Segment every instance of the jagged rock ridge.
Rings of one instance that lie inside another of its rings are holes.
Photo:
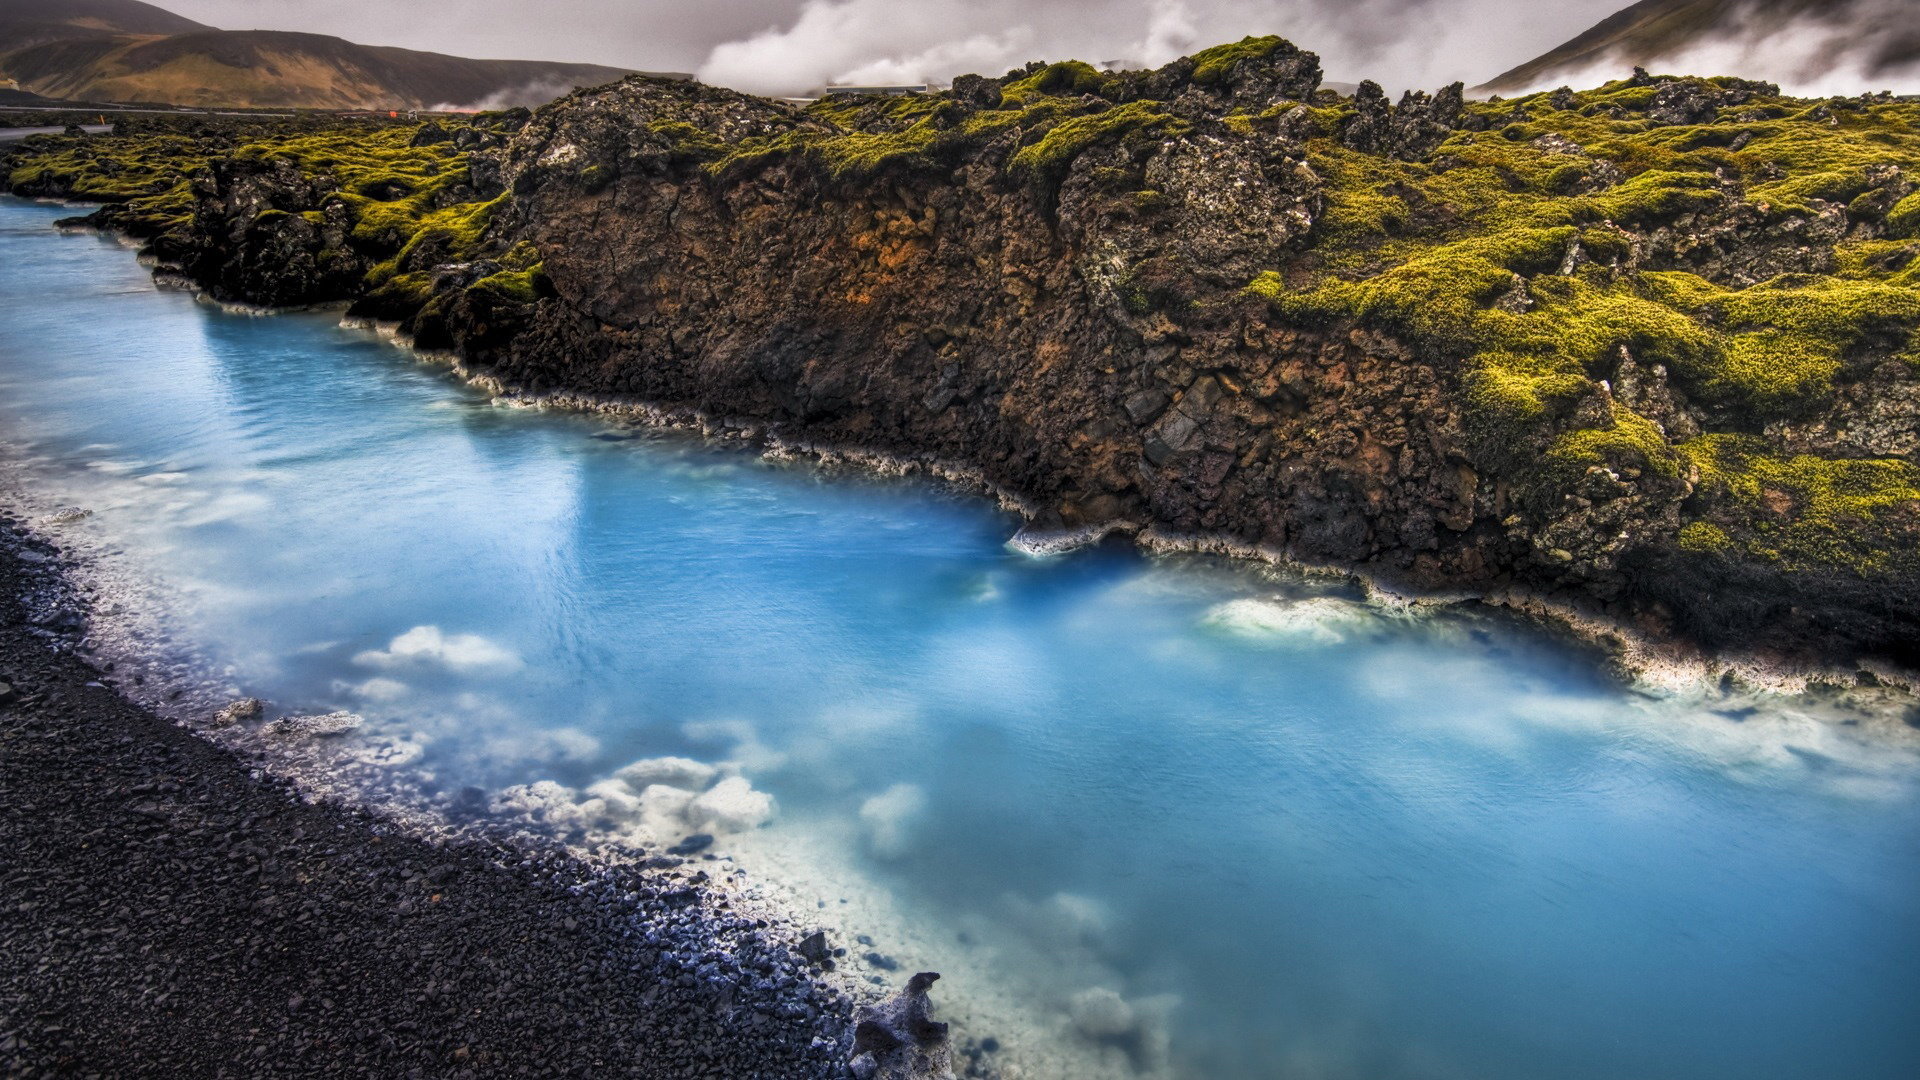
[[[1705,646],[1911,661],[1920,598],[1917,367],[1920,108],[1884,99],[1798,102],[1761,83],[1648,76],[1495,104],[1465,102],[1458,87],[1390,102],[1370,83],[1349,99],[1320,90],[1317,60],[1277,39],[1249,39],[1142,73],[1040,64],[924,98],[835,100],[804,109],[701,86],[632,79],[539,110],[413,135],[414,172],[389,176],[290,144],[215,155],[193,182],[191,214],[166,217],[137,197],[105,220],[148,221],[157,252],[227,297],[293,304],[346,296],[511,387],[671,403],[770,425],[795,438],[960,463],[1027,501],[1041,527],[1121,525],[1276,549],[1408,587],[1541,595]],[[57,190],[61,174],[23,165],[14,186]]]

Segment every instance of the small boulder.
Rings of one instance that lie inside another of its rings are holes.
[[[975,74],[967,74],[956,77],[951,84],[951,93],[954,99],[977,109],[997,109],[1002,101],[1002,90],[997,82]]]
[[[796,947],[796,952],[810,963],[818,964],[827,960],[832,954],[824,931],[816,931],[801,940]]]
[[[365,722],[361,716],[345,711],[338,711],[324,714],[284,717],[268,725],[266,731],[274,736],[291,738],[330,737],[346,734],[360,727]]]
[[[1152,422],[1165,409],[1170,399],[1165,391],[1157,387],[1151,387],[1132,394],[1126,399],[1124,408],[1135,425],[1142,425]]]
[[[878,1005],[861,1007],[857,1014],[849,1071],[862,1080],[952,1080],[954,1073],[948,1024],[933,1020],[927,991],[940,975],[929,971],[914,975],[904,990]]]
[[[1718,117],[1722,94],[1699,82],[1669,81],[1661,85],[1647,107],[1646,114],[1651,123],[1664,126],[1697,125],[1711,123]]]
[[[710,834],[700,833],[686,836],[677,844],[668,849],[668,854],[679,856],[686,856],[696,854],[703,851],[712,846],[715,838]]]
[[[212,725],[217,728],[225,728],[241,722],[256,720],[263,714],[264,702],[257,698],[247,697],[229,703],[216,712],[212,718]]]
[[[410,145],[414,147],[421,147],[443,142],[452,142],[455,137],[437,122],[429,120],[421,126],[412,139]]]

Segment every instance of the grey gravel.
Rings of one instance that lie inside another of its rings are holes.
[[[434,842],[355,808],[308,802],[232,754],[130,702],[73,648],[87,620],[61,598],[55,549],[25,538],[0,514],[0,680],[12,693],[0,693],[0,1075],[11,1077],[444,1077],[594,1076],[792,1078],[845,1077],[854,1004],[794,952],[794,934],[728,912],[701,872],[592,864],[561,847],[483,837]]]

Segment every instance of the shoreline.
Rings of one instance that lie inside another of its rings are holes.
[[[78,651],[89,613],[66,579],[62,552],[0,516],[0,639],[6,654],[0,696],[0,824],[10,857],[0,873],[10,903],[0,921],[0,1073],[162,1076],[237,1070],[249,1075],[464,1075],[526,1068],[537,1074],[840,1076],[858,1002],[798,952],[795,929],[760,916],[723,887],[727,863],[661,868],[640,859],[588,855],[552,840],[478,827],[429,831],[371,808],[313,795],[258,761],[167,719],[121,691],[114,662],[93,666]]]
[[[1467,604],[1505,613],[1599,652],[1606,668],[1635,690],[1663,694],[1697,693],[1736,687],[1770,694],[1797,695],[1819,686],[1840,689],[1887,685],[1920,696],[1920,673],[1862,659],[1851,666],[1802,662],[1756,653],[1710,655],[1684,641],[1655,636],[1615,619],[1582,609],[1578,604],[1516,587],[1495,592],[1403,590],[1348,565],[1306,563],[1286,551],[1248,543],[1223,534],[1180,534],[1133,520],[1112,521],[1070,530],[1043,531],[1032,528],[1041,516],[1030,499],[990,482],[978,468],[964,463],[819,442],[784,434],[780,423],[711,415],[694,407],[605,397],[564,390],[532,392],[473,369],[455,352],[417,348],[397,323],[343,317],[341,327],[371,332],[427,364],[447,368],[454,378],[509,407],[551,409],[607,416],[744,447],[772,461],[806,461],[819,468],[846,468],[881,477],[923,477],[990,502],[1021,517],[1024,526],[1007,540],[1010,547],[1036,559],[1058,556],[1120,536],[1150,557],[1177,554],[1208,555],[1317,578],[1336,579],[1360,588],[1369,602],[1396,607],[1439,607]],[[275,309],[218,300],[186,279],[175,277],[200,302],[253,316],[333,310],[334,306]]]
[[[725,432],[703,432],[718,441],[724,439],[735,444],[747,443],[769,458],[817,462],[825,466],[851,468],[865,474],[888,472],[898,475],[935,476],[946,483],[965,488],[970,480],[974,490],[993,495],[993,490],[975,477],[969,477],[961,470],[944,470],[938,461],[902,459],[784,440],[776,433],[756,430],[754,426],[706,417],[688,410],[682,410],[681,428],[690,428],[696,424],[727,425]],[[576,412],[583,410],[606,412],[624,411],[636,421],[671,427],[671,422],[647,418],[648,411],[665,416],[669,412],[633,402],[602,402],[584,405],[507,392],[495,396],[491,406],[564,408]],[[1211,550],[1208,541],[1149,533],[1134,536],[1133,541],[1153,551],[1207,551],[1238,559],[1252,558],[1268,564],[1293,566],[1285,557],[1252,550],[1235,550],[1219,541],[1213,541]],[[106,585],[99,608],[107,615],[118,615],[111,602],[121,597],[113,586],[130,584],[125,575],[117,582],[111,576],[117,565],[110,551],[92,550],[91,556],[78,565],[70,561],[67,566],[76,568],[79,581],[87,581],[90,574],[95,583]],[[1411,613],[1420,608],[1433,609],[1459,601],[1451,598],[1399,598],[1380,590],[1373,590],[1370,600],[1381,605],[1403,609]],[[1043,534],[1037,538],[1029,536],[1024,545],[1018,538],[1008,541],[1010,547],[1028,546],[1027,555],[1045,555],[1046,551],[1032,549],[1049,547],[1050,535]],[[303,791],[325,790],[327,785],[322,771],[296,779]],[[121,643],[136,651],[154,652],[152,643],[130,638]],[[443,355],[414,350],[424,362],[448,363],[451,359]],[[38,531],[64,546],[66,542],[60,528],[45,528]],[[204,724],[205,710],[184,721],[189,727]],[[1346,581],[1355,580],[1355,575],[1324,569],[1323,574],[1337,576]],[[160,623],[168,622],[164,614],[168,609],[163,598],[159,600]],[[249,747],[229,745],[227,750],[244,755]],[[296,768],[307,763],[288,756],[284,761]],[[1021,508],[1008,497],[1003,498],[1003,504],[1016,511]],[[246,313],[253,315],[273,313],[253,308]],[[479,381],[472,373],[459,372],[471,382]],[[127,673],[123,671],[113,676],[124,681]],[[211,735],[218,743],[234,741]],[[147,698],[155,697],[154,688],[148,687]],[[1061,543],[1061,550],[1071,550],[1071,545]],[[250,747],[256,749],[266,742],[261,740]],[[352,785],[343,785],[336,790],[345,791]],[[208,688],[217,691],[222,688],[209,684]],[[282,771],[282,777],[289,776],[292,772]],[[1257,568],[1245,568],[1253,571],[1259,577]],[[384,811],[389,809],[375,799]],[[161,717],[168,711],[162,707]]]
[[[658,429],[692,433],[703,438],[743,445],[771,460],[806,460],[822,467],[846,467],[881,476],[924,476],[961,491],[981,496],[1023,519],[1024,526],[1008,541],[1033,558],[1059,555],[1119,534],[1149,554],[1208,554],[1311,576],[1341,579],[1359,588],[1370,601],[1396,606],[1441,606],[1466,603],[1503,611],[1599,652],[1607,669],[1636,690],[1661,694],[1701,693],[1736,688],[1793,696],[1817,687],[1840,689],[1889,686],[1920,696],[1920,670],[1903,669],[1873,658],[1856,658],[1847,663],[1810,661],[1754,651],[1708,653],[1686,640],[1652,633],[1567,599],[1512,585],[1494,591],[1411,590],[1374,577],[1353,565],[1305,562],[1288,551],[1252,544],[1228,534],[1171,532],[1154,523],[1117,519],[1073,530],[1039,532],[1031,528],[1043,515],[1029,498],[990,482],[978,467],[935,457],[824,443],[802,435],[790,436],[781,422],[716,416],[694,407],[603,396],[569,390],[531,391],[471,367],[457,352],[418,348],[395,322],[342,315],[341,327],[367,331],[410,353],[417,361],[447,368],[455,378],[512,407],[549,408],[619,417]],[[197,301],[249,316],[342,311],[351,305],[339,302],[280,308],[218,299],[177,267],[140,255],[159,286],[191,292]],[[145,243],[118,229],[68,219],[59,227],[109,236],[139,251]],[[75,207],[104,205],[66,199],[5,197]],[[1021,537],[1031,535],[1036,543],[1022,547]]]

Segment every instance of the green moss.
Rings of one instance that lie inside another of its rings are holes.
[[[1650,170],[1630,179],[1605,193],[1588,197],[1567,208],[1577,218],[1593,221],[1606,220],[1629,226],[1652,226],[1668,222],[1687,214],[1709,211],[1724,205],[1728,198],[1709,173],[1665,170]]]
[[[609,185],[617,175],[617,171],[613,166],[603,163],[596,163],[586,167],[580,171],[579,180],[582,188],[590,193],[599,192]]]
[[[834,175],[873,174],[890,167],[914,168],[933,165],[931,151],[949,134],[924,120],[900,132],[856,132],[817,143],[816,149]]]
[[[469,287],[469,291],[485,293],[496,300],[513,304],[532,304],[537,300],[540,293],[539,283],[544,276],[543,264],[536,263],[531,266],[518,270],[503,270],[479,280]]]
[[[1027,104],[1041,96],[1057,96],[1100,95],[1106,92],[1113,77],[1081,61],[1066,61],[1049,65],[1033,74],[1009,84],[1003,88],[1003,102],[1015,106]]]
[[[119,138],[48,136],[32,139],[15,153],[7,178],[8,190],[25,191],[42,185],[48,193],[101,203],[128,203],[169,194],[187,174],[204,165],[208,156],[200,141],[174,134]],[[161,209],[157,204],[148,203],[149,212]]]
[[[948,103],[940,96],[917,94],[869,95],[835,94],[817,100],[806,106],[808,114],[847,131],[886,128],[896,129],[910,125],[926,115],[939,111]]]
[[[462,187],[470,183],[465,155],[448,142],[412,146],[417,125],[372,126],[336,123],[331,127],[291,123],[236,143],[223,136],[124,136],[50,141],[15,154],[9,181],[35,184],[53,176],[73,196],[125,204],[114,222],[141,235],[161,236],[188,227],[195,209],[192,177],[220,157],[233,169],[290,170],[332,189],[320,208],[266,209],[251,219],[250,229],[274,229],[295,218],[317,228],[327,224],[326,203],[345,208],[351,249],[327,248],[316,255],[321,264],[373,261],[364,284],[386,312],[418,306],[429,299],[432,283],[423,266],[474,258],[487,249],[485,233],[498,202],[461,201]],[[516,297],[522,283],[503,280],[495,284]],[[530,264],[522,260],[508,272],[526,275]]]
[[[1649,420],[1616,403],[1611,410],[1612,427],[1575,430],[1562,435],[1551,444],[1547,454],[1548,467],[1560,475],[1541,479],[1568,479],[1592,466],[1624,468],[1671,478],[1679,476],[1686,462]]]
[[[726,144],[716,136],[690,123],[663,117],[657,117],[647,122],[648,131],[666,142],[675,156],[689,160],[705,162],[717,159],[727,152]],[[582,182],[592,189],[591,183],[583,170]],[[606,167],[589,165],[589,169]]]
[[[1136,212],[1143,213],[1150,213],[1164,208],[1168,201],[1164,193],[1153,189],[1140,189],[1129,192],[1127,196],[1129,203]]]
[[[871,175],[890,169],[906,172],[950,167],[975,140],[976,130],[953,125],[952,102],[936,102],[931,108],[879,109],[880,113],[898,120],[917,116],[902,128],[883,123],[877,130],[828,130],[797,128],[773,135],[748,138],[709,156],[706,170],[717,176],[735,176],[793,156],[816,160],[837,178]],[[820,116],[853,115],[842,108],[822,110]],[[926,99],[915,97],[915,105],[923,105]]]
[[[1699,469],[1701,519],[1744,554],[1794,570],[1843,569],[1864,575],[1914,569],[1918,555],[1908,541],[1900,541],[1920,519],[1920,468],[1902,459],[1830,459],[1807,455],[1779,455],[1759,438],[1724,434],[1704,436],[1681,446]]]
[[[1735,545],[1725,530],[1709,522],[1695,521],[1684,526],[1678,534],[1677,541],[1680,549],[1697,554],[1716,554],[1730,551]]]
[[[1887,216],[1885,222],[1888,234],[1893,237],[1903,239],[1920,239],[1920,192],[1914,192],[1896,203]]]
[[[501,265],[509,270],[519,271],[531,269],[542,261],[538,248],[529,241],[518,241],[508,252],[498,258]]]
[[[1699,312],[1710,302],[1725,295],[1725,290],[1692,273],[1681,271],[1647,271],[1638,275],[1638,285],[1641,293],[1651,300],[1690,315]]]
[[[1458,361],[1472,429],[1482,445],[1524,471],[1531,433],[1561,426],[1608,372],[1624,346],[1638,362],[1663,364],[1692,400],[1723,409],[1747,425],[1797,414],[1820,404],[1854,355],[1920,355],[1915,304],[1920,298],[1920,251],[1905,251],[1898,238],[1920,231],[1920,196],[1910,196],[1885,216],[1894,241],[1849,241],[1840,275],[1784,278],[1745,290],[1721,287],[1690,273],[1628,270],[1639,259],[1632,237],[1663,226],[1690,229],[1689,215],[1714,215],[1741,200],[1754,224],[1788,235],[1835,204],[1870,204],[1889,164],[1920,172],[1920,106],[1901,102],[1837,112],[1837,126],[1805,116],[1805,104],[1760,97],[1711,125],[1654,126],[1641,119],[1655,89],[1617,83],[1575,95],[1559,109],[1542,93],[1517,102],[1532,118],[1515,120],[1513,102],[1469,104],[1494,130],[1455,132],[1427,161],[1407,162],[1352,151],[1323,136],[1308,143],[1308,162],[1325,182],[1325,208],[1316,223],[1302,288],[1283,288],[1280,274],[1263,275],[1249,285],[1290,319],[1321,323],[1355,322],[1405,336],[1435,358]]]
[[[1237,42],[1215,46],[1194,54],[1191,58],[1194,62],[1193,82],[1205,86],[1210,86],[1225,80],[1240,62],[1264,59],[1288,43],[1280,37],[1268,35],[1259,37],[1249,36]]]
[[[1723,333],[1724,348],[1711,357],[1711,366],[1681,371],[1704,395],[1777,415],[1829,391],[1849,349],[1874,337],[1905,339],[1920,322],[1920,293],[1907,287],[1818,276],[1788,275],[1745,290],[1731,291],[1707,304],[1705,310]]]
[[[1136,101],[1099,112],[1064,120],[1054,125],[1037,141],[1019,150],[1010,161],[1011,169],[1016,173],[1055,183],[1067,172],[1075,158],[1096,145],[1117,141],[1121,142],[1177,136],[1191,128],[1187,122],[1161,110],[1158,102]]]
[[[484,249],[484,234],[495,210],[506,202],[505,194],[487,202],[460,203],[411,219],[403,244],[392,257],[376,265],[368,274],[369,285],[378,285],[423,261],[440,262],[462,261],[475,257]]]
[[[1503,351],[1493,351],[1479,355],[1463,380],[1476,431],[1487,445],[1515,444],[1527,431],[1548,418],[1562,414],[1566,408],[1594,391],[1594,384],[1583,375],[1556,367],[1549,359]]]
[[[370,273],[366,300],[373,310],[391,313],[420,310],[433,295],[431,276],[424,272],[396,273],[390,271],[380,277]]]
[[[1020,90],[1006,94],[1001,109],[969,110],[948,99],[923,97],[832,99],[830,104],[816,103],[807,110],[818,121],[832,120],[836,128],[804,127],[744,139],[707,155],[705,169],[715,177],[736,177],[796,157],[819,164],[837,179],[874,176],[884,172],[948,172],[969,153],[1009,130],[1037,133],[1036,141],[1016,155],[1012,170],[1027,175],[1056,176],[1081,151],[1103,139],[1156,128],[1173,120],[1142,102],[1115,108],[1043,91],[1041,87],[1071,86],[1076,65],[1055,65],[1061,70],[1050,77],[1045,69],[1014,84]]]

